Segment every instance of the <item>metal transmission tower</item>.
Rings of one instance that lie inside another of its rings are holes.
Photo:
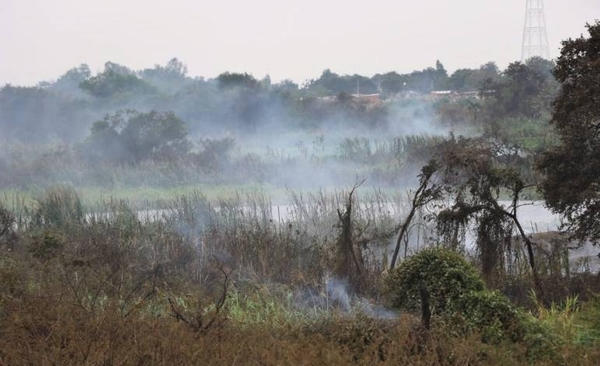
[[[521,58],[523,62],[532,57],[537,56],[541,57],[545,59],[550,59],[549,48],[544,10],[544,5],[543,0],[526,0],[526,12],[522,46],[522,54]]]

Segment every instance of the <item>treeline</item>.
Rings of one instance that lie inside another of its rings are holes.
[[[550,102],[559,87],[551,73],[553,63],[536,57],[524,63],[514,62],[502,73],[492,61],[476,69],[460,69],[449,75],[440,61],[434,66],[407,74],[393,72],[367,77],[359,75],[339,75],[326,69],[319,78],[307,81],[301,86],[289,80],[273,83],[268,76],[260,80],[246,73],[224,73],[213,79],[195,78],[189,76],[185,65],[175,58],[163,66],[137,71],[115,63],[107,62],[103,71],[94,75],[86,64],[67,71],[54,82],[43,82],[34,87],[5,86],[0,89],[0,140],[13,142],[38,143],[56,142],[65,143],[79,142],[89,135],[89,129],[92,123],[120,110],[172,112],[185,122],[191,135],[233,131],[254,131],[266,127],[312,129],[327,126],[357,126],[372,129],[384,129],[402,122],[408,100],[423,99],[434,90],[462,92],[472,91],[472,97],[449,103],[433,102],[432,115],[426,117],[450,124],[482,122],[487,114],[494,119],[523,116],[527,118],[537,118],[548,114]],[[380,94],[378,103],[370,103],[358,100],[350,94]]]

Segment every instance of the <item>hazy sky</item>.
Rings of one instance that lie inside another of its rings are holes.
[[[31,85],[43,80],[53,80],[72,67],[86,62],[94,72],[100,71],[106,61],[120,63],[135,69],[162,65],[175,56],[187,64],[191,76],[213,77],[224,71],[247,71],[259,79],[268,73],[274,81],[290,78],[298,82],[318,77],[326,67],[340,74],[360,73],[367,76],[386,71],[408,72],[434,65],[439,58],[449,71],[465,67],[476,67],[488,61],[496,61],[501,68],[520,58],[526,0],[370,0],[366,1],[338,0],[16,0],[0,0],[0,84]],[[561,39],[578,36],[585,32],[585,23],[600,18],[600,0],[545,0],[551,56],[557,56]]]

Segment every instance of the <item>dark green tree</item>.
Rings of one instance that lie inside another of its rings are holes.
[[[470,91],[477,91],[481,89],[483,83],[487,80],[493,82],[499,80],[500,74],[497,65],[493,62],[489,62],[479,67],[479,69],[457,69],[448,79],[448,89],[461,92]]]
[[[532,69],[526,64],[519,62],[515,62],[510,64],[503,74],[505,79],[492,85],[490,89],[494,90],[493,106],[491,109],[496,116],[503,116],[512,117],[523,116],[532,118],[536,118],[541,116],[542,111],[541,107],[536,99],[545,86],[547,80],[543,74]]]
[[[92,126],[90,135],[80,148],[80,153],[90,161],[103,160],[119,163],[137,164],[145,160],[153,160],[170,161],[177,160],[189,153],[191,145],[187,138],[188,133],[185,123],[172,112],[161,112],[153,111],[146,113],[141,113],[134,111],[126,111],[107,116],[102,120],[95,122]]]
[[[221,74],[217,77],[217,81],[220,88],[228,89],[235,88],[239,88],[258,89],[260,86],[260,82],[251,75],[246,73],[234,73],[226,72]]]
[[[407,78],[405,75],[401,75],[396,72],[389,72],[382,75],[377,75],[373,78],[376,78],[378,82],[382,92],[387,95],[391,95],[399,93],[404,91]]]
[[[190,144],[187,138],[187,129],[184,121],[180,119],[172,112],[162,112],[153,111],[146,113],[136,113],[131,116],[120,134],[120,137],[125,148],[129,159],[136,163],[147,159],[158,160],[175,160],[183,156],[189,152]]]
[[[555,102],[551,123],[557,130],[561,144],[547,151],[539,161],[539,168],[546,175],[541,185],[541,190],[548,206],[556,212],[565,216],[567,220],[566,229],[580,239],[591,239],[597,242],[600,237],[600,64],[600,21],[588,26],[589,37],[582,37],[563,41],[561,54],[557,61],[553,74],[561,84],[562,88]]]
[[[80,88],[92,96],[99,98],[108,98],[118,94],[130,92],[131,93],[145,93],[154,90],[148,83],[141,79],[132,71],[126,67],[110,62],[106,62],[104,71],[79,83]]]

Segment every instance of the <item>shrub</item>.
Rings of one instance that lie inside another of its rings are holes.
[[[526,354],[529,360],[552,359],[559,356],[556,352],[556,339],[539,320],[514,305],[503,295],[496,291],[487,290],[476,269],[457,253],[443,248],[430,248],[420,252],[399,265],[386,280],[386,291],[394,307],[410,311],[417,310],[420,306],[420,290],[423,285],[429,292],[432,312],[438,316],[438,324],[445,332],[459,337],[478,332],[483,343],[499,344],[508,341],[523,343],[526,347]]]
[[[451,304],[448,310],[453,328],[465,333],[475,331],[481,332],[483,342],[496,343],[508,338],[513,341],[521,341],[525,335],[524,314],[517,308],[503,295],[496,291],[482,290],[484,291],[471,291],[465,294],[455,302]]]
[[[484,284],[474,267],[467,262],[464,258],[455,252],[441,248],[428,248],[409,258],[392,271],[385,283],[385,290],[393,307],[411,311],[417,310],[420,306],[420,289],[423,285],[429,292],[434,313],[443,313],[451,303],[456,301],[466,294],[473,291],[480,291],[484,289]]]

